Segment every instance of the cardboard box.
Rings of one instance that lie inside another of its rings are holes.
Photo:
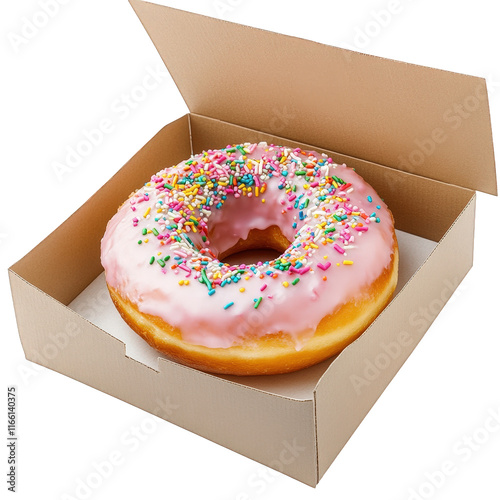
[[[136,0],[130,1],[151,37],[190,109],[189,114],[165,126],[107,183],[51,235],[8,270],[20,336],[26,358],[117,397],[304,482],[314,487],[414,348],[472,265],[476,189],[496,195],[496,181],[486,82],[482,79],[383,59],[242,26]],[[262,140],[324,152],[356,169],[381,194],[393,212],[401,244],[401,272],[397,295],[365,333],[335,358],[296,373],[267,377],[236,377],[205,374],[156,355],[156,368],[143,359],[111,328],[106,332],[96,319],[75,310],[78,298],[100,284],[100,243],[106,224],[123,200],[155,172],[205,149],[222,147],[230,143]]]

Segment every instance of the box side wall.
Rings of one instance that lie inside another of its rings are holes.
[[[166,126],[154,137],[113,177],[68,219],[22,259],[11,267],[14,271],[28,281],[66,305],[103,270],[100,261],[100,241],[103,235],[108,221],[132,192],[149,180],[151,175],[163,168],[190,156],[191,152],[189,125],[189,116],[187,115]],[[84,266],[75,266],[75,262],[85,262]]]
[[[343,351],[321,378],[315,392],[318,448],[319,474],[321,478],[350,437],[421,339],[472,265],[473,252],[475,202],[476,197],[474,193],[471,199],[453,225],[418,272],[379,317],[360,338]],[[424,310],[432,313],[423,314]]]
[[[393,212],[397,228],[404,231],[435,241],[439,241],[460,213],[463,207],[470,198],[472,191],[467,189],[421,177],[367,161],[343,155],[339,153],[283,138],[207,117],[191,114],[193,150],[195,154],[205,149],[225,147],[229,144],[264,141],[280,145],[313,149],[321,153],[327,153],[337,163],[345,163],[356,170],[362,177],[374,187]],[[439,210],[434,209],[437,199],[439,199]],[[423,214],[417,218],[415,214]]]
[[[244,387],[162,359],[158,372],[126,356],[124,344],[92,324],[73,311],[25,281],[11,270],[9,273],[19,331],[26,358],[131,404],[312,486],[316,485],[317,471],[313,402],[287,399]]]

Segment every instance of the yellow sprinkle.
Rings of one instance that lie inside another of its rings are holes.
[[[244,292],[245,290],[244,286],[243,288],[242,286],[239,290],[240,292]]]
[[[157,213],[161,213],[162,211],[161,207],[160,209],[159,207],[156,211]]]
[[[328,259],[328,255],[324,255],[323,257],[326,261]]]
[[[256,185],[255,187],[255,196],[258,197],[259,195],[259,189]]]
[[[189,280],[184,280],[184,283],[186,286],[189,285],[190,281],[189,283]]]
[[[340,263],[335,264],[338,266],[340,266]]]
[[[181,280],[177,283],[181,286],[184,285],[184,280]]]
[[[151,210],[151,207],[148,207],[144,213],[143,216],[145,219],[148,216]]]
[[[262,203],[265,203],[266,200],[263,198],[262,199]]]
[[[319,247],[315,244],[311,242],[310,245],[312,248],[318,249]]]
[[[248,281],[250,277],[249,276],[245,276],[245,280],[247,280]]]
[[[307,183],[303,185],[303,187],[305,190],[309,189],[309,183],[308,185]]]
[[[282,282],[282,284],[286,289],[289,285],[290,284],[286,281],[283,281],[285,282]]]
[[[149,239],[147,238],[143,241],[146,243],[148,243]]]
[[[157,255],[160,256],[162,255],[162,252],[158,252]]]
[[[351,260],[344,260],[343,263],[345,265],[352,265],[353,263],[353,261]]]

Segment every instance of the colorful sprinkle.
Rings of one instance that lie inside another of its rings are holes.
[[[260,279],[259,288],[262,293],[274,279],[285,288],[297,285],[306,273],[326,272],[332,265],[326,254],[315,266],[315,253],[321,248],[322,253],[329,247],[345,257],[348,249],[355,248],[361,235],[370,230],[370,224],[381,222],[376,212],[367,213],[357,204],[353,186],[335,174],[342,171],[329,157],[302,150],[269,145],[262,148],[262,153],[255,153],[258,145],[246,143],[217,150],[209,150],[154,175],[144,188],[131,196],[129,203],[132,212],[136,211],[140,203],[155,202],[143,211],[140,221],[140,211],[132,217],[132,223],[142,237],[152,234],[156,238],[144,238],[137,241],[146,250],[154,244],[155,257],[148,251],[144,258],[151,265],[158,261],[163,273],[167,272],[166,262],[174,256],[171,268],[175,275],[182,271],[183,279],[178,280],[179,286],[187,286],[190,276],[194,284],[205,286],[210,297],[220,288],[229,287],[243,280]],[[294,240],[277,259],[257,264],[232,266],[219,260],[210,245],[209,219],[215,211],[222,209],[229,198],[256,197],[266,204],[265,192],[270,181],[280,190],[281,211],[293,229]],[[262,297],[253,300],[254,308],[259,307]],[[234,290],[244,294],[245,288],[239,284]],[[343,265],[352,265],[354,261],[345,259]],[[366,195],[367,202],[372,203],[372,195]],[[235,302],[228,302],[223,309],[231,307]],[[322,273],[321,278],[326,282],[327,276]]]

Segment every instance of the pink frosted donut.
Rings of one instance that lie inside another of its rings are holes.
[[[316,363],[337,353],[361,334],[387,304],[396,286],[398,263],[398,250],[392,214],[371,186],[346,165],[335,164],[328,156],[296,148],[246,143],[217,150],[209,150],[157,173],[122,205],[108,224],[101,246],[101,259],[111,297],[124,320],[152,346],[181,363],[211,372],[245,375],[290,372]],[[253,264],[230,265],[223,260],[229,255],[248,248],[272,248],[282,253],[277,259]]]

